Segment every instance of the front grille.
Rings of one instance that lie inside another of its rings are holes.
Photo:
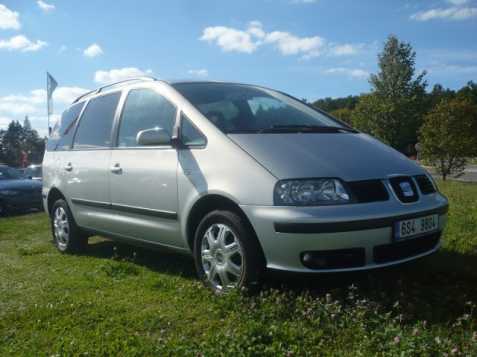
[[[352,194],[358,203],[363,203],[381,201],[385,201],[389,199],[389,195],[384,185],[381,180],[368,180],[364,181],[347,182]]]
[[[393,177],[389,179],[392,187],[398,198],[401,202],[408,203],[417,201],[419,197],[418,194],[417,189],[415,185],[413,180],[409,177],[405,176],[400,176],[398,177]],[[406,187],[410,189],[410,191],[404,190],[403,187]]]
[[[430,194],[436,192],[436,190],[433,184],[429,178],[425,175],[419,175],[414,177],[417,183],[422,194]]]
[[[349,249],[328,250],[320,251],[310,251],[301,253],[301,260],[303,265],[308,268],[317,270],[324,269],[339,269],[360,267],[365,265],[365,248],[351,248]]]
[[[390,244],[382,245],[374,247],[373,254],[374,252],[374,263],[385,263],[404,259],[425,253],[435,248],[439,241],[440,237],[440,233],[435,233],[435,234],[407,240]]]

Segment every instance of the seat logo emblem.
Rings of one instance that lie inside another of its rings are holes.
[[[399,183],[399,185],[404,196],[406,197],[410,197],[414,196],[414,192],[410,183],[406,181]]]

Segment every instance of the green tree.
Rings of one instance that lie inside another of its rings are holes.
[[[25,131],[30,131],[32,130],[31,123],[28,116],[29,115],[25,116],[24,122],[23,123],[23,127]]]
[[[339,108],[341,109],[337,109],[330,112],[330,114],[339,119],[349,124],[349,125],[353,125],[352,120],[352,110],[348,108]]]
[[[42,161],[45,148],[45,140],[39,137],[37,131],[31,128],[28,118],[25,118],[24,127],[17,121],[12,121],[9,125],[7,130],[0,131],[0,162],[2,162],[12,166],[21,166],[22,151],[28,155],[28,163],[38,163]]]
[[[3,160],[6,164],[14,166],[18,166],[21,160],[21,153],[24,142],[24,131],[22,125],[17,121],[12,121],[9,125],[7,130],[3,132],[2,139],[2,144],[0,148]]]
[[[475,104],[477,105],[477,83],[472,82],[474,81],[469,81],[466,86],[463,87],[457,92],[457,96],[461,97],[468,98]]]
[[[430,162],[438,171],[444,180],[451,174],[458,175],[462,173],[467,162],[467,158],[477,154],[477,105],[473,104],[469,98],[455,98],[451,99],[445,98],[429,113],[425,117],[424,123],[420,131],[420,138],[422,157]]]
[[[354,109],[357,104],[359,100],[359,96],[347,96],[349,97],[337,98],[333,98],[329,97],[322,99],[317,100],[312,104],[316,107],[327,112],[332,112],[336,110],[345,108],[350,110]]]
[[[412,147],[417,141],[417,132],[422,123],[426,108],[425,104],[426,94],[425,89],[427,84],[424,79],[425,71],[415,76],[415,60],[416,54],[409,43],[401,42],[394,36],[389,36],[382,52],[378,55],[379,63],[379,72],[370,76],[370,83],[372,87],[372,93],[362,96],[352,114],[352,121],[357,128],[377,137],[388,144],[405,153],[408,147]]]
[[[409,43],[401,42],[395,35],[390,35],[385,43],[383,51],[378,56],[378,64],[380,71],[376,74],[371,74],[370,78],[370,82],[373,92],[383,97],[390,98],[397,98],[417,96],[425,94],[426,83],[424,79],[426,72],[422,72],[415,79],[415,63],[416,53]]]
[[[453,90],[446,88],[439,84],[435,84],[432,89],[430,93],[427,96],[427,110],[428,112],[435,108],[443,99],[450,99],[454,98],[456,94]]]

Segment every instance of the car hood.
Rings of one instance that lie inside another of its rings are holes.
[[[230,138],[244,150],[279,179],[298,178],[336,177],[348,181],[385,178],[390,175],[415,175],[425,172],[421,167],[397,151],[366,134],[342,133],[274,133],[270,134],[228,134]]]
[[[30,191],[35,191],[40,190],[42,189],[42,185],[41,181],[26,179],[10,179],[8,180],[0,180],[0,190],[5,190]]]

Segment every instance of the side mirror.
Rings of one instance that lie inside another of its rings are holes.
[[[162,128],[156,127],[157,128],[147,129],[138,132],[136,139],[137,144],[143,146],[150,146],[171,145],[171,138],[169,134]]]

